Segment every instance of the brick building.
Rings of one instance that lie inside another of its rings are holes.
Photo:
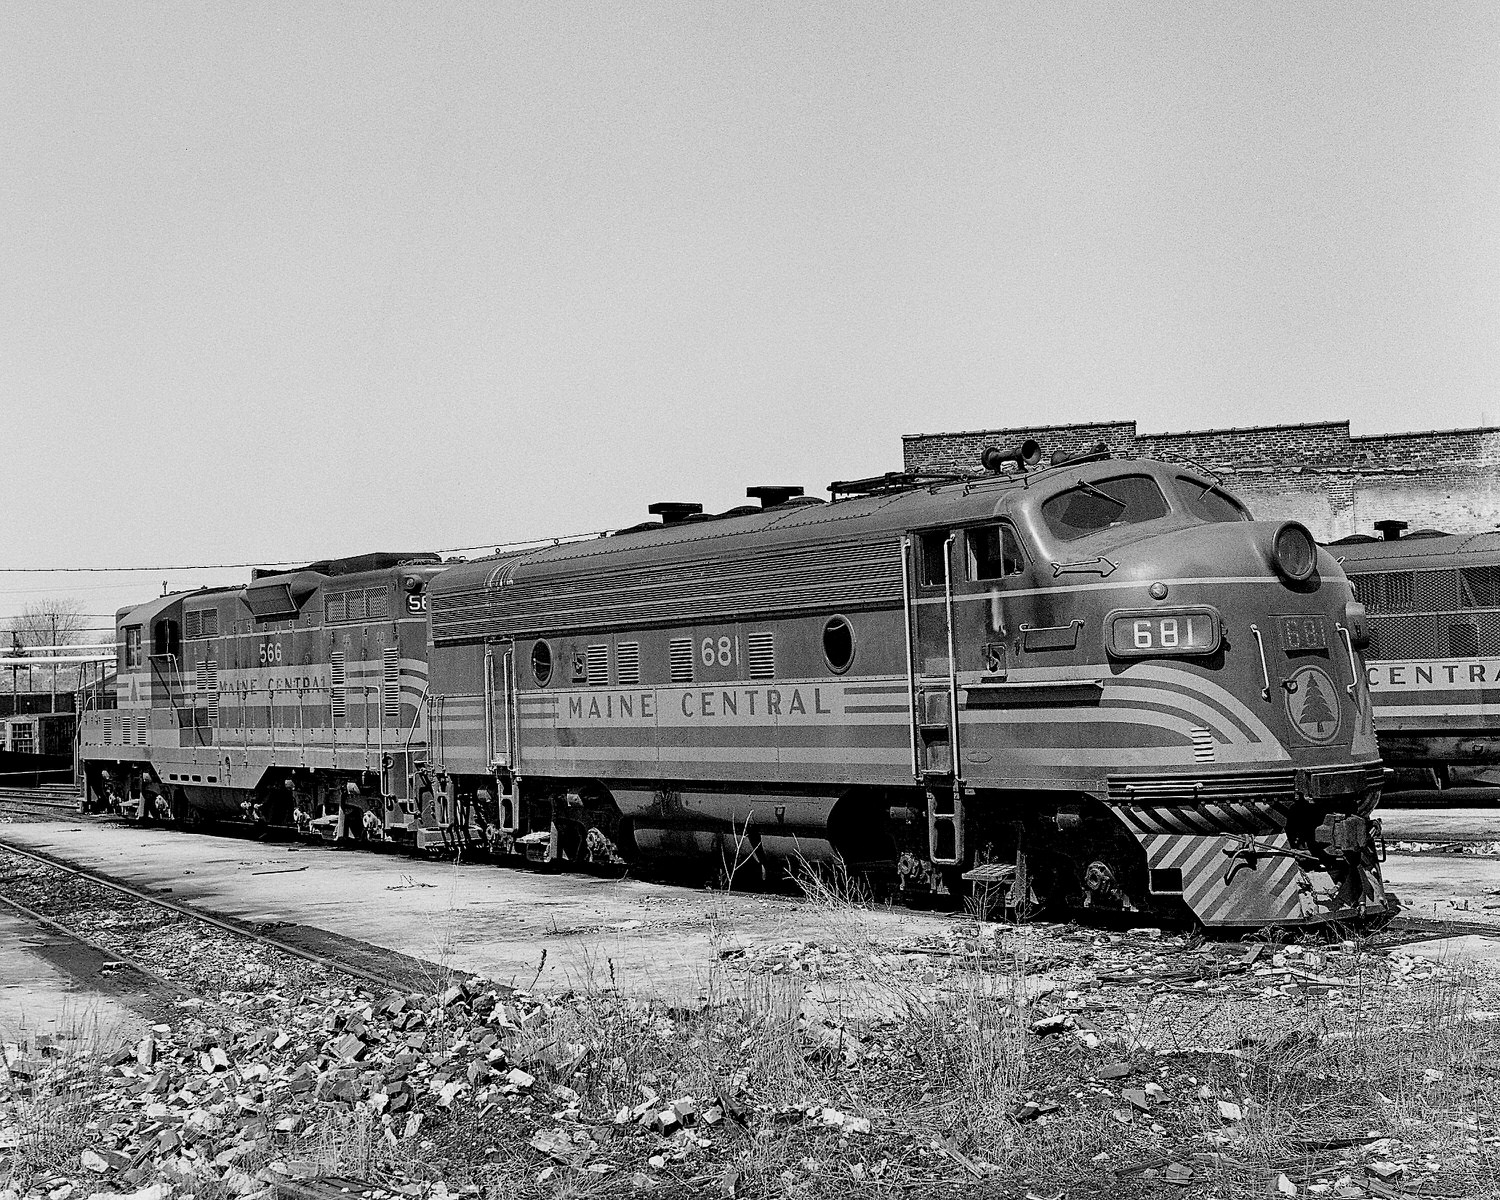
[[[1133,421],[1058,426],[907,435],[902,439],[905,470],[980,472],[979,455],[986,445],[1009,447],[1028,437],[1039,441],[1045,456],[1058,449],[1075,450],[1105,442],[1117,455],[1195,461],[1220,475],[1226,487],[1245,499],[1258,519],[1294,518],[1303,521],[1321,541],[1356,533],[1374,533],[1373,522],[1387,518],[1407,521],[1411,529],[1436,528],[1455,533],[1500,528],[1500,427],[1352,436],[1347,421],[1150,434],[1139,433]]]

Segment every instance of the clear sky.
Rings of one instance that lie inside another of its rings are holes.
[[[899,466],[902,432],[1135,417],[1143,431],[1347,418],[1358,432],[1475,425],[1500,415],[1500,6],[1493,3],[731,3],[127,3],[9,0],[0,24],[0,567],[289,561],[379,549],[454,547],[629,525],[657,498],[728,507],[753,483],[825,484]],[[172,588],[244,579],[244,571],[132,576],[0,575],[0,623],[32,599],[74,595],[92,614]]]

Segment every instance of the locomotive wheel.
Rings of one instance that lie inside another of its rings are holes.
[[[184,789],[174,788],[168,803],[169,818],[172,824],[185,829],[193,829],[205,823],[202,814],[188,803]]]

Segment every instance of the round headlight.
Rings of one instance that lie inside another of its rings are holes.
[[[1302,582],[1310,578],[1315,569],[1317,560],[1317,547],[1311,534],[1302,524],[1295,522],[1286,522],[1276,532],[1273,543],[1273,560],[1277,571],[1287,579],[1297,582]]]

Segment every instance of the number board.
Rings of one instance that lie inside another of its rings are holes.
[[[1117,611],[1109,615],[1107,645],[1110,654],[1121,657],[1177,655],[1189,656],[1213,653],[1221,644],[1221,621],[1216,610],[1206,605],[1187,608]]]
[[[1277,618],[1283,651],[1290,652],[1327,649],[1329,645],[1328,620],[1321,616],[1281,616]]]

